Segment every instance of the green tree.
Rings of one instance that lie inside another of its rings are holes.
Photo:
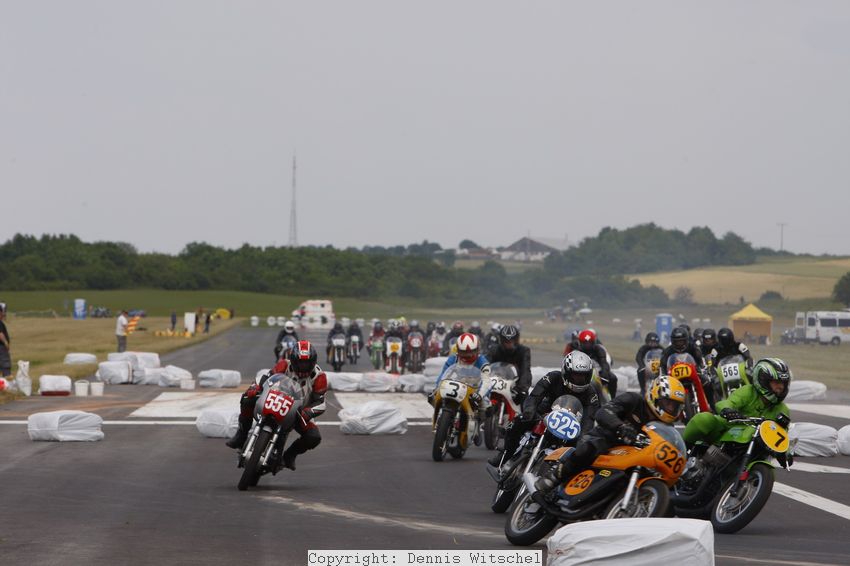
[[[838,280],[833,290],[833,299],[849,307],[850,307],[850,272],[847,272]]]
[[[469,239],[465,239],[460,242],[458,247],[461,249],[477,249],[481,247],[478,244],[473,241]]]

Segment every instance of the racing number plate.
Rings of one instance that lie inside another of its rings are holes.
[[[688,364],[676,364],[671,368],[670,375],[678,379],[688,378],[692,377],[693,373],[691,366]]]
[[[657,375],[659,373],[660,369],[660,359],[653,359],[650,363],[650,368],[652,373]]]
[[[592,470],[585,470],[571,479],[567,484],[565,488],[565,493],[568,495],[576,495],[585,491],[591,484],[595,476],[595,472]]]
[[[684,460],[675,448],[670,443],[662,443],[658,448],[655,454],[656,459],[659,465],[667,468],[673,472],[673,474],[678,475],[682,472],[685,464]]]
[[[787,451],[789,446],[789,438],[788,431],[774,421],[766,420],[760,424],[758,429],[760,437],[771,450],[778,453],[783,453]]]
[[[278,420],[282,420],[288,413],[294,402],[293,398],[287,395],[282,394],[276,391],[271,390],[266,398],[263,408],[263,414],[271,414]]]
[[[505,380],[500,378],[497,378],[493,380],[493,388],[492,386],[493,391],[503,391],[507,389],[507,384]]]

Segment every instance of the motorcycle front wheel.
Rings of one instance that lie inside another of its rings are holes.
[[[453,423],[453,416],[450,411],[442,411],[439,416],[436,427],[432,450],[432,457],[434,461],[440,462],[444,460],[448,449],[449,435],[449,430]]]
[[[256,486],[259,480],[261,474],[260,465],[260,460],[271,438],[271,432],[266,430],[261,430],[254,445],[251,455],[245,464],[242,475],[237,486],[239,491],[243,491],[250,487]]]
[[[758,463],[750,468],[747,479],[739,486],[737,496],[733,497],[730,492],[735,484],[734,478],[717,497],[712,508],[710,519],[716,531],[722,533],[733,533],[739,531],[751,522],[758,514],[766,503],[772,492],[774,481],[773,469],[766,464]]]
[[[508,541],[517,546],[528,546],[536,543],[550,532],[558,523],[557,518],[549,514],[538,504],[531,499],[531,495],[526,491],[515,500],[510,514],[507,518],[505,526],[505,534]]]
[[[484,441],[487,449],[492,450],[496,448],[499,437],[498,406],[493,406],[490,414],[486,418],[484,426]]]
[[[651,517],[662,517],[666,515],[670,502],[669,489],[665,483],[656,479],[650,479],[645,482],[637,489],[637,493],[633,495],[625,510],[619,508],[624,497],[616,498],[609,506],[603,519]]]

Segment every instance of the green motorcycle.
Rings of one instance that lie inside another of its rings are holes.
[[[715,381],[715,400],[726,399],[732,391],[750,383],[747,367],[743,356],[739,355],[732,355],[717,361],[714,368],[717,378]]]
[[[384,341],[379,339],[371,342],[370,347],[370,360],[372,365],[376,370],[384,368]]]

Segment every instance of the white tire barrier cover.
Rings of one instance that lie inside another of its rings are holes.
[[[98,369],[96,373],[96,377],[103,382],[111,384],[125,384],[133,382],[133,370],[129,361],[106,361],[99,364]]]
[[[96,355],[88,353],[68,353],[65,357],[63,363],[68,365],[85,364],[98,364]]]
[[[107,357],[107,361],[116,362],[121,361],[130,363],[133,370],[141,369],[141,365],[137,356],[134,352],[123,352],[119,353],[109,353]]]
[[[102,430],[102,418],[96,414],[79,411],[63,410],[59,411],[36,413],[28,416],[28,433],[31,440],[36,441],[98,441],[104,438]]]
[[[326,372],[329,387],[331,390],[349,392],[358,391],[363,377],[362,374],[356,373],[351,373],[343,372],[339,373],[335,372]]]
[[[70,377],[57,375],[42,375],[39,380],[39,390],[42,395],[49,394],[55,394],[60,393],[69,395],[72,387],[72,381]]]
[[[826,399],[827,386],[821,382],[801,380],[802,381],[792,380],[790,386],[788,394],[785,400],[786,403],[816,400],[822,400]]]
[[[159,354],[154,352],[135,352],[129,352],[137,357],[138,369],[153,368],[161,368],[161,363]]]
[[[138,372],[134,371],[134,382],[143,385],[158,385],[162,374],[164,372],[164,368],[147,368],[139,370],[140,376],[136,377]]]
[[[241,374],[237,371],[233,370],[215,369],[202,371],[198,375],[198,385],[202,388],[237,388],[241,383]]]
[[[197,429],[203,436],[211,438],[230,438],[235,434],[238,427],[238,423],[239,409],[234,409],[230,410],[207,408],[202,410],[196,419],[195,424]]]
[[[448,357],[437,356],[439,357],[435,357],[426,359],[424,366],[423,373],[427,376],[433,376],[435,377],[439,375]]]
[[[181,387],[181,380],[192,380],[193,376],[190,371],[171,365],[165,367],[160,375],[159,385],[163,387]]]
[[[631,566],[654,566],[681,562],[685,556],[689,566],[714,566],[714,532],[710,522],[695,519],[667,518],[633,518],[582,522],[570,524],[557,530],[548,540],[548,566],[620,566],[624,564]]]
[[[437,380],[439,376],[437,375],[430,375],[424,374],[423,391],[429,393],[435,389]]]
[[[616,368],[612,368],[612,372],[618,377],[618,391],[623,391],[628,390],[635,391],[639,391],[640,387],[637,375],[637,366],[621,366]]]
[[[388,402],[382,401],[370,401],[339,411],[339,417],[341,421],[340,430],[343,434],[405,434],[407,430],[407,420],[396,406]]]
[[[399,377],[392,374],[381,372],[369,372],[363,374],[360,386],[360,390],[368,392],[385,392],[394,391]]]
[[[794,456],[815,457],[831,457],[838,454],[838,432],[835,428],[825,425],[803,422],[794,423],[790,426],[789,435],[792,442],[796,439],[796,445],[793,450]]]
[[[850,425],[847,425],[838,430],[837,440],[837,444],[839,452],[843,455],[850,455]]]
[[[422,392],[425,384],[426,378],[423,374],[405,374],[398,377],[398,386],[401,391],[411,393]]]

